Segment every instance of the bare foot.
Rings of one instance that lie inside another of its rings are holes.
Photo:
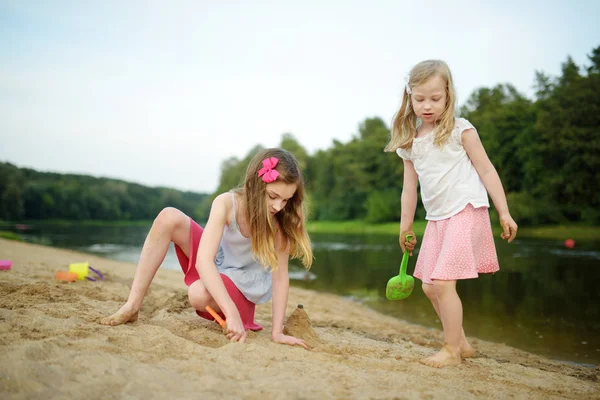
[[[438,353],[434,355],[421,360],[420,361],[422,364],[437,368],[442,368],[449,365],[455,365],[460,364],[461,360],[460,351],[453,351],[449,346],[445,345]]]
[[[123,324],[130,322],[134,322],[138,320],[138,310],[132,308],[126,304],[115,313],[107,317],[103,318],[100,322],[100,324],[105,325],[115,326]]]
[[[468,342],[464,341],[465,342],[461,342],[460,349],[460,356],[463,358],[468,358],[472,357],[474,353],[474,349],[473,348]]]

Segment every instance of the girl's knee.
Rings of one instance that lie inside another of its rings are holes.
[[[426,296],[431,299],[436,297],[436,294],[435,289],[433,284],[422,283],[422,289]]]
[[[439,297],[449,293],[455,292],[456,290],[456,281],[440,280],[434,280],[433,286],[435,291],[435,294]]]
[[[204,286],[200,281],[196,281],[189,287],[188,292],[188,298],[190,303],[194,309],[203,311],[207,305],[209,305],[211,300],[211,296]]]
[[[179,210],[175,208],[171,207],[167,207],[160,211],[160,212],[155,219],[153,225],[171,230],[175,229],[178,225],[185,221],[185,215]]]

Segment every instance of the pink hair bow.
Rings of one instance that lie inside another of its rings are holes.
[[[270,183],[275,181],[279,175],[278,171],[274,169],[279,161],[276,157],[265,158],[262,162],[263,166],[258,172],[258,176],[262,178],[263,182]]]

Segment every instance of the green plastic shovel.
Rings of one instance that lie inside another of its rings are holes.
[[[389,300],[399,300],[407,298],[411,294],[414,287],[414,278],[406,273],[407,266],[409,258],[409,252],[408,250],[404,252],[400,268],[399,275],[391,278],[388,282],[386,288],[386,298]],[[410,241],[414,238],[411,235],[407,235],[405,240]]]

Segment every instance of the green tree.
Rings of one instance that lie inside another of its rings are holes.
[[[600,176],[597,172],[600,166],[600,136],[598,131],[600,126],[600,74],[598,70],[598,54],[600,48],[595,48],[589,58],[593,65],[587,71],[588,75],[582,75],[579,68],[570,57],[562,66],[562,74],[552,86],[551,95],[540,99],[536,102],[537,117],[535,129],[537,140],[532,150],[540,157],[542,167],[532,190],[534,195],[559,204],[562,214],[569,220],[580,220],[592,223],[600,223],[600,197],[598,193],[600,186]]]
[[[308,162],[308,153],[306,150],[297,140],[291,133],[284,133],[282,137],[280,148],[284,149],[290,152],[294,155],[298,162],[300,168],[303,172],[306,170]]]

